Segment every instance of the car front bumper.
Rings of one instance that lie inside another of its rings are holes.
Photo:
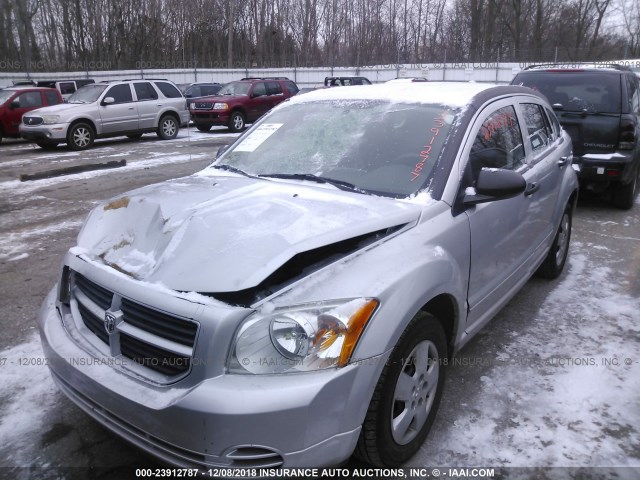
[[[61,142],[66,141],[66,137],[69,124],[49,124],[45,125],[31,126],[20,124],[19,129],[20,136],[28,140],[41,141]]]
[[[201,367],[193,366],[189,374],[172,384],[162,385],[128,374],[112,365],[122,357],[110,357],[97,351],[73,329],[73,309],[57,300],[57,292],[54,288],[45,300],[39,316],[39,325],[43,348],[53,378],[63,392],[83,410],[103,425],[125,439],[170,464],[189,468],[232,467],[286,467],[333,466],[348,458],[356,446],[361,427],[379,371],[381,357],[342,368],[315,372],[278,375],[237,375],[224,373],[224,366],[214,375],[202,375]],[[203,324],[198,340],[210,338]],[[212,345],[198,344],[196,349],[218,348],[215,341]]]
[[[207,111],[191,110],[191,119],[196,125],[200,124],[203,125],[228,125],[230,117],[229,111]]]

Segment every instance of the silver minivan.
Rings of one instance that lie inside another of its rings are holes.
[[[353,454],[373,465],[396,466],[408,460],[421,446],[433,422],[442,395],[448,359],[465,344],[515,295],[534,273],[547,278],[559,277],[565,265],[578,189],[569,135],[561,129],[549,103],[530,88],[469,83],[410,82],[318,90],[291,98],[265,115],[204,170],[191,176],[147,186],[104,202],[91,212],[74,245],[64,258],[58,283],[44,301],[38,321],[47,362],[57,386],[80,408],[121,437],[171,464],[208,470],[212,468],[316,467],[338,465]]]
[[[90,148],[96,138],[101,138],[127,135],[130,138],[140,138],[144,133],[155,132],[161,139],[172,139],[177,136],[179,128],[188,124],[189,116],[186,101],[182,94],[172,82],[164,80],[128,80],[90,84],[80,88],[68,98],[66,103],[32,111],[23,117],[19,130],[22,138],[35,141],[42,149],[54,148],[61,143],[66,143],[72,150],[84,150]]]

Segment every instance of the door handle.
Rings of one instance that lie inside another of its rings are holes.
[[[540,187],[538,183],[528,183],[524,193],[525,196],[530,196],[532,195],[539,190]]]
[[[572,162],[573,158],[573,155],[568,155],[566,156],[562,156],[558,161],[558,166],[563,167],[568,164]]]
[[[134,110],[134,107],[128,107],[129,110]]]

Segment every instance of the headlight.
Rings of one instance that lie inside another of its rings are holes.
[[[226,103],[214,103],[213,108],[215,110],[227,110],[228,108],[228,104]]]
[[[42,117],[44,125],[45,124],[55,124],[59,123],[60,117],[59,115],[43,115]]]
[[[230,373],[268,374],[311,371],[346,366],[349,361],[352,353],[367,323],[379,304],[377,299],[355,299],[313,304],[279,309],[266,313],[258,311],[249,317],[241,327],[236,336],[227,368]]]

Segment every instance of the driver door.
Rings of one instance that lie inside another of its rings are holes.
[[[524,282],[528,280],[531,266],[530,261],[534,249],[530,222],[532,205],[529,199],[530,193],[526,191],[517,197],[476,205],[465,212],[469,219],[471,252],[468,297],[469,308],[467,333],[472,334],[484,325]],[[474,127],[475,137],[466,168],[478,171],[482,168],[503,168],[523,174],[529,189],[533,182],[532,174],[527,164],[522,132],[519,120],[511,100],[503,100],[487,107],[487,112],[479,117]],[[507,152],[506,162],[501,165],[484,165],[482,153],[484,149],[499,149]]]

